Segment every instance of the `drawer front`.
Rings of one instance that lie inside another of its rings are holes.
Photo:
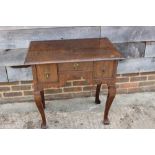
[[[92,75],[92,71],[67,71],[59,73],[60,83],[61,87],[64,83],[65,84],[66,81],[71,80],[80,80],[85,79],[86,80],[88,84],[92,84],[92,79],[93,81]]]
[[[57,65],[55,64],[46,64],[42,65],[38,65],[36,66],[37,72],[37,78],[39,82],[58,82],[58,78]]]
[[[93,62],[78,62],[80,63],[76,62],[74,63],[62,63],[58,65],[59,69],[59,72],[66,71],[92,71],[93,69]]]
[[[101,61],[97,62],[94,62],[93,67],[93,78],[96,79],[109,78],[113,77],[114,67],[114,62],[112,61]]]

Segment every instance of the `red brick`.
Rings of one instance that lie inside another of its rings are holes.
[[[21,81],[21,84],[32,84],[34,82],[32,81]]]
[[[24,94],[25,96],[29,95],[33,95],[33,91],[24,91]]]
[[[147,76],[141,76],[137,77],[131,77],[130,80],[131,82],[136,81],[143,81],[147,80]]]
[[[140,75],[150,75],[155,74],[155,72],[144,72],[140,73]]]
[[[67,88],[64,88],[64,92],[75,92],[82,91],[82,87],[71,87]]]
[[[10,87],[5,87],[7,86],[3,87],[0,87],[0,92],[5,92],[10,90]]]
[[[127,92],[127,89],[118,88],[117,91],[118,94],[127,94],[128,90]]]
[[[32,86],[32,89],[34,89],[34,84],[30,85]]]
[[[12,90],[14,91],[21,90],[31,90],[31,85],[23,85],[21,86],[12,86]]]
[[[123,83],[119,85],[119,88],[125,88],[138,87],[138,83]]]
[[[48,100],[55,99],[67,99],[77,97],[90,97],[91,96],[91,92],[80,92],[76,93],[63,93],[59,94],[47,95],[44,97]]]
[[[84,85],[88,85],[88,82],[86,81],[73,81],[73,85],[76,86]]]
[[[152,75],[148,76],[148,80],[155,80],[155,75],[150,76]]]
[[[8,93],[3,93],[4,97],[11,97],[22,96],[22,93],[20,92],[10,92]]]
[[[135,88],[130,88],[128,89],[128,93],[142,92],[148,92],[155,91],[155,87],[153,86],[147,86],[143,87]]]
[[[10,85],[8,86],[13,85],[18,85],[20,83],[18,82],[0,82],[0,86],[3,85],[8,85],[6,86]]]
[[[108,89],[105,89],[100,91],[100,95],[107,95],[108,93]],[[92,96],[96,97],[95,96],[96,92],[94,89],[92,92],[91,90]]]
[[[118,83],[129,82],[129,77],[118,77],[120,78],[116,78],[116,82]]]
[[[140,88],[129,88],[128,91],[128,93],[131,93],[140,92]]]
[[[71,98],[78,97],[90,97],[91,95],[91,93],[89,92],[81,92],[77,93],[72,93]]]
[[[143,82],[139,82],[139,86],[144,86],[155,85],[155,81],[147,81]]]
[[[52,100],[61,99],[65,99],[72,98],[72,94],[68,93],[65,94],[63,93],[59,94],[55,94],[49,95],[45,95],[45,99],[47,100],[51,100],[52,98]]]
[[[97,79],[94,79],[93,82],[94,85],[98,85],[97,84],[101,83],[101,80]]]
[[[139,76],[141,74],[137,73],[130,73],[128,74],[122,74],[123,78],[125,76],[129,77],[130,75],[130,77],[133,76]]]
[[[116,83],[116,88],[119,88],[121,84],[120,83]]]
[[[83,89],[83,91],[89,91],[96,90],[96,86],[84,86]]]
[[[62,93],[62,89],[46,89],[45,92],[45,94],[53,94]]]
[[[155,91],[155,86],[147,86],[143,87],[140,87],[140,90],[138,91],[143,92],[148,92]]]
[[[67,81],[64,86],[65,87],[67,87],[72,86],[72,82],[71,81]]]

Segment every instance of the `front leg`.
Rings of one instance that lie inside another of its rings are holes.
[[[116,94],[116,89],[115,85],[108,85],[108,94],[106,104],[105,106],[104,119],[103,123],[106,125],[109,125],[110,123],[108,116],[109,111],[111,106]]]
[[[45,110],[45,99],[44,94],[44,90],[43,90],[39,93],[41,93],[41,95],[43,107]]]
[[[44,111],[43,103],[42,102],[42,98],[41,91],[34,91],[34,97],[36,105],[41,115],[42,119],[42,121],[41,128],[45,129],[46,127],[46,119]]]
[[[95,102],[96,104],[100,104],[101,102],[99,98],[100,92],[100,90],[102,83],[98,84],[97,83],[96,91]]]

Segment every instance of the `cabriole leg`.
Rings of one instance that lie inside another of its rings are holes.
[[[41,95],[43,107],[45,110],[45,99],[44,94],[44,90],[42,90],[41,93]]]
[[[101,102],[99,98],[100,92],[100,90],[102,83],[98,84],[97,83],[96,91],[95,102],[96,104],[100,104]]]
[[[115,85],[108,85],[108,94],[105,107],[104,115],[104,119],[103,123],[106,125],[108,125],[110,122],[108,116],[109,111],[111,106],[116,94],[116,89]]]
[[[46,119],[44,111],[43,103],[42,102],[42,98],[41,91],[34,91],[34,97],[36,105],[41,115],[42,119],[42,121],[41,128],[45,129],[46,127]]]

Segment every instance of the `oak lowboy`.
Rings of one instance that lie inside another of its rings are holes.
[[[124,59],[120,53],[107,38],[93,38],[91,39],[81,39],[63,40],[41,41],[32,41],[30,44],[29,50],[25,61],[25,65],[32,65],[34,88],[34,95],[35,101],[42,118],[42,122],[41,127],[46,129],[46,119],[44,111],[45,106],[44,91],[45,88],[55,87],[59,87],[63,86],[66,82],[68,80],[80,79],[81,77],[87,80],[88,84],[92,85],[97,84],[96,91],[95,103],[98,104],[100,103],[99,94],[100,94],[100,90],[102,83],[107,84],[108,88],[108,94],[106,103],[105,108],[103,123],[105,124],[109,124],[108,113],[116,93],[115,81],[118,61],[119,60]]]

